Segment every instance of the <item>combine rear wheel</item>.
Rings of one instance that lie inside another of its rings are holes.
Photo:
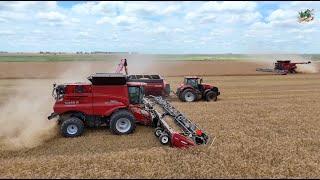
[[[64,137],[74,137],[79,136],[83,133],[84,129],[84,126],[83,121],[76,117],[70,117],[70,118],[63,121],[61,125],[61,132]]]

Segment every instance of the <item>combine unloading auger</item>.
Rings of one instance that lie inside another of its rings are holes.
[[[176,109],[167,101],[160,96],[154,97],[156,96],[151,96],[144,98],[144,102],[146,110],[150,112],[152,116],[155,128],[155,136],[159,138],[161,144],[165,145],[169,144],[173,147],[181,148],[190,146],[208,144],[209,142],[209,138],[206,132],[201,129],[194,123],[187,118],[180,112]],[[176,128],[173,128],[172,125],[175,125]]]

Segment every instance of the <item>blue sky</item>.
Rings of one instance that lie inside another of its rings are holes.
[[[205,1],[199,2],[193,1],[183,2],[179,1],[173,2],[140,2],[102,1],[93,2],[79,1],[58,2],[50,1],[35,2],[29,1],[25,2],[21,1],[12,2],[0,1],[0,51],[27,51],[32,52],[47,51],[132,51],[146,53],[319,53],[320,38],[320,24],[318,10],[320,6],[320,2],[310,2],[295,1],[291,2],[271,1],[248,2],[244,1],[224,2]],[[312,7],[315,11],[315,21],[308,23],[297,23],[298,11]]]

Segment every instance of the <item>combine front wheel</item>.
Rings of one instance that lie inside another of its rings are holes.
[[[132,133],[135,129],[135,120],[133,115],[129,112],[125,110],[120,110],[112,115],[110,119],[110,128],[113,133],[119,135],[127,134]]]

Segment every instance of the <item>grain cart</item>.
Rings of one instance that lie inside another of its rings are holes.
[[[274,63],[274,67],[273,69],[267,68],[257,68],[256,71],[267,72],[273,72],[277,74],[285,75],[289,73],[290,73],[294,74],[298,72],[296,70],[297,68],[297,64],[308,64],[312,63],[310,61],[306,62],[296,62],[294,63],[290,61],[292,60],[278,60],[276,61],[278,62]]]
[[[154,106],[149,103],[151,100],[144,97],[144,89],[145,83],[137,82],[128,82],[126,76],[122,74],[98,73],[88,76],[88,80],[92,83],[71,83],[58,85],[54,84],[52,96],[56,99],[53,109],[54,112],[48,117],[49,120],[57,117],[57,120],[60,127],[61,134],[66,137],[74,137],[82,135],[85,127],[91,127],[108,126],[114,134],[121,135],[132,133],[135,129],[136,123],[148,126],[157,127],[163,127],[167,130],[171,129],[170,126],[163,125],[162,121],[163,113],[160,117],[160,112],[159,112],[151,107]],[[206,139],[201,143],[197,141],[199,143],[193,143],[186,140],[186,134],[166,133],[168,140],[166,143],[162,140],[162,144],[170,144],[174,147],[186,147],[201,144],[206,144]],[[186,122],[192,122],[189,120],[183,120]]]
[[[195,76],[186,76],[184,79],[184,83],[180,84],[180,85],[175,93],[181,101],[187,102],[191,102],[202,99],[208,101],[216,101],[218,96],[220,95],[219,88],[208,84],[202,83],[203,79]]]
[[[141,82],[146,84],[144,87],[145,91],[144,92],[146,96],[150,95],[157,96],[161,96],[166,97],[170,95],[170,84],[166,82],[166,80],[160,75],[152,74],[154,75],[128,75],[127,77],[127,81],[130,82]]]
[[[130,82],[141,82],[147,84],[144,86],[145,94],[146,95],[161,96],[166,97],[170,95],[170,84],[166,82],[164,78],[160,75],[152,74],[142,74],[128,75],[127,62],[127,60],[123,58],[123,59],[120,60],[120,62],[116,68],[115,72],[117,73],[121,73],[125,68],[125,73],[127,76],[127,81]]]

